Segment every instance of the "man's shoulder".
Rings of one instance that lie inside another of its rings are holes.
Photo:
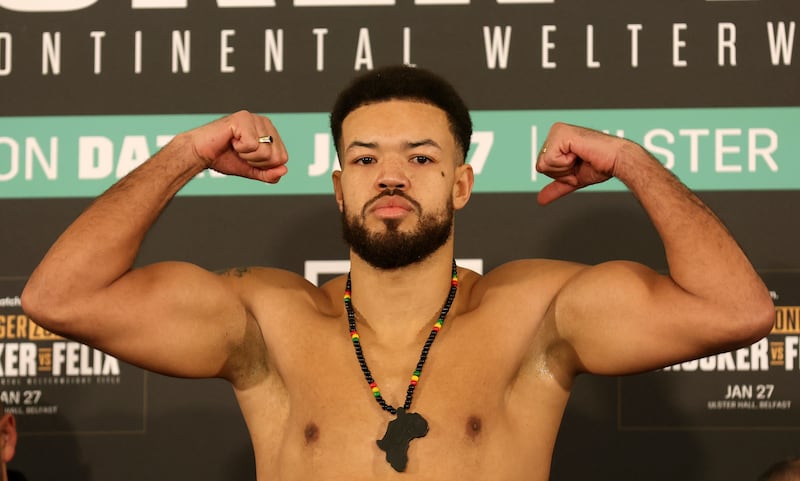
[[[487,272],[480,280],[490,285],[497,284],[507,285],[511,284],[532,282],[541,283],[557,283],[561,278],[573,275],[586,267],[586,265],[563,260],[539,258],[530,258],[511,261],[500,265]]]
[[[574,275],[586,267],[585,265],[566,261],[550,259],[524,259],[507,262],[490,270],[483,275],[471,273],[465,276],[465,291],[469,292],[470,303],[474,306],[490,301],[495,301],[503,303],[512,302],[517,303],[522,299],[540,302],[548,302],[565,284]]]
[[[331,290],[334,286],[343,285],[343,281],[332,280],[321,286],[317,286],[310,280],[297,273],[284,269],[269,267],[252,266],[248,267],[238,267],[218,272],[239,295],[246,304],[253,306],[269,306],[274,301],[303,310],[304,306],[326,311],[331,299]]]
[[[289,291],[296,290],[313,290],[318,289],[311,281],[292,271],[280,268],[259,266],[245,266],[243,267],[234,267],[217,271],[217,274],[226,279],[230,280],[232,284],[243,289],[251,288],[266,289],[280,289]]]

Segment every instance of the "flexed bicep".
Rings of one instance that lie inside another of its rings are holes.
[[[109,286],[67,305],[57,318],[49,318],[46,323],[52,329],[79,340],[137,366],[164,374],[183,377],[226,377],[225,368],[232,353],[239,352],[246,339],[249,321],[247,311],[234,286],[229,280],[188,263],[164,262],[129,271]]]
[[[101,348],[120,353],[125,358],[154,370],[179,375],[217,375],[225,369],[219,366],[225,356],[219,354],[241,335],[244,310],[226,285],[216,276],[189,264],[166,263],[133,270],[141,245],[153,224],[180,189],[212,164],[221,171],[243,175],[274,183],[285,173],[286,150],[268,118],[246,112],[238,112],[177,136],[156,154],[115,184],[93,202],[64,232],[48,251],[27,282],[21,297],[24,310],[45,328],[68,337],[90,341]],[[188,359],[203,352],[197,364],[182,364],[181,355]],[[271,144],[258,138],[271,136]],[[195,344],[183,341],[195,338]]]
[[[684,290],[669,278],[635,262],[614,261],[587,268],[570,280],[556,297],[553,306],[556,329],[561,337],[574,351],[577,371],[605,375],[618,375],[636,373],[657,368],[726,349],[725,341],[729,336],[712,323],[704,322],[719,311],[719,307]]]

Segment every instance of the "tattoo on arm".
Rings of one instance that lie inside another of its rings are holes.
[[[240,278],[250,272],[250,267],[237,267],[217,272],[220,275],[238,277]]]

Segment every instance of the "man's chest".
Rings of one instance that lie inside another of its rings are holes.
[[[391,479],[392,473],[420,470],[439,473],[462,471],[468,465],[473,473],[495,464],[511,449],[519,449],[525,444],[514,440],[520,433],[511,426],[507,404],[521,356],[513,354],[511,348],[491,343],[491,335],[474,336],[455,328],[441,331],[441,336],[428,348],[420,370],[423,342],[418,349],[395,349],[364,341],[359,356],[347,331],[307,339],[293,351],[286,351],[277,364],[288,405],[279,443],[270,448],[282,452],[280,466],[306,471],[332,473],[352,465],[359,466],[382,479]],[[391,412],[403,407],[407,414],[399,417]],[[470,479],[465,471],[460,479]],[[348,479],[357,479],[348,471]]]
[[[501,396],[488,396],[478,388],[470,389],[452,384],[440,388],[420,389],[405,413],[403,407],[404,393],[399,396],[387,395],[386,403],[392,406],[393,413],[380,407],[369,389],[364,389],[360,382],[343,381],[336,386],[322,382],[329,390],[301,389],[289,395],[290,401],[280,441],[261,448],[281,453],[266,469],[280,474],[278,479],[393,479],[401,473],[410,474],[416,479],[471,479],[476,474],[497,463],[513,444],[506,414],[502,408]]]

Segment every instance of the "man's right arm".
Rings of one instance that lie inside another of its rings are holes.
[[[238,293],[242,280],[231,276],[219,276],[188,263],[166,262],[134,269],[133,264],[147,232],[174,195],[197,174],[209,167],[224,173],[275,183],[286,171],[287,154],[269,119],[245,112],[240,112],[175,137],[167,146],[100,196],[58,239],[32,274],[22,294],[23,308],[38,323],[49,330],[86,343],[139,366],[166,374],[190,377],[226,376],[230,353],[240,352],[243,341],[251,338],[255,323]],[[275,140],[272,144],[258,143],[258,137],[271,134]]]

